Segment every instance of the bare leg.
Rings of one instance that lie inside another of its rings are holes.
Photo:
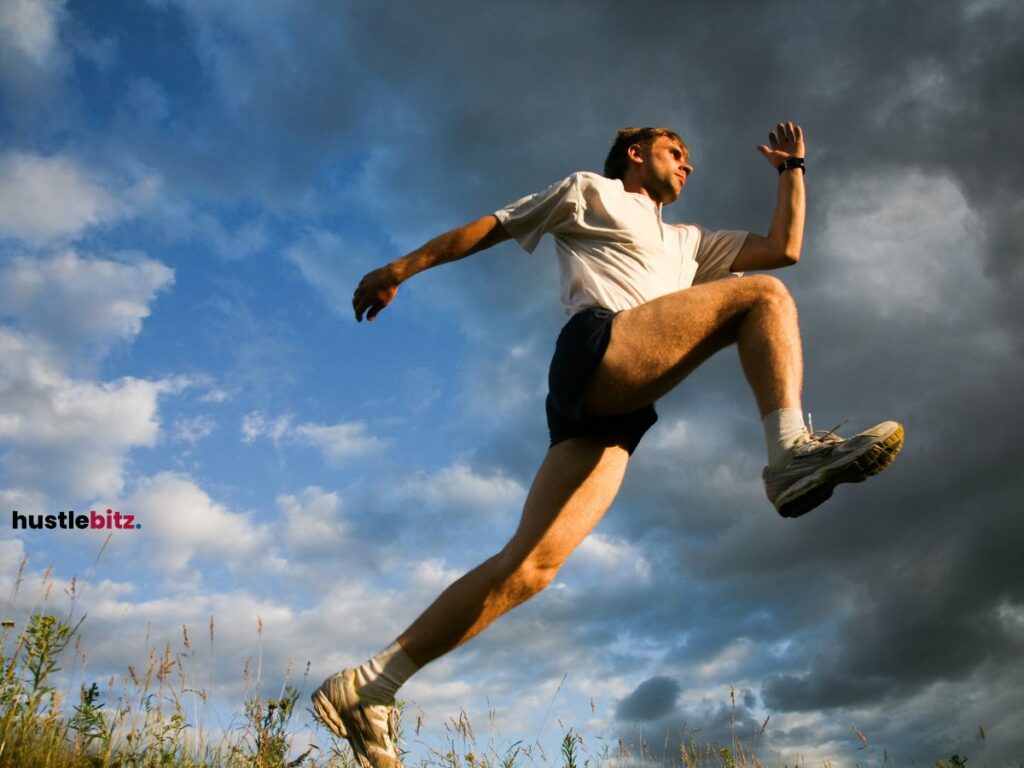
[[[652,403],[667,393],[717,350],[737,342],[741,362],[762,416],[781,408],[799,408],[802,383],[802,355],[795,303],[781,282],[767,275],[721,280],[669,294],[615,316],[612,339],[594,381],[587,405],[593,412],[614,414],[631,412]]]
[[[599,413],[627,413],[657,400],[718,349],[738,342],[741,360],[763,414],[782,407],[799,407],[802,369],[795,305],[780,281],[764,275],[716,282],[666,296],[616,316],[610,345],[594,383],[587,406]],[[550,583],[565,560],[604,515],[620,487],[629,457],[625,450],[578,438],[555,445],[548,453],[531,487],[518,530],[504,549],[453,583],[399,638],[399,644],[419,667],[472,638],[503,614],[539,592]]]
[[[437,599],[397,640],[411,659],[420,667],[439,657],[478,634],[500,616],[544,589],[553,579],[563,562],[600,520],[612,502],[621,484],[628,461],[628,451],[618,446],[607,447],[586,438],[574,438],[553,446],[546,455],[529,492],[518,529],[503,550],[454,582]]]

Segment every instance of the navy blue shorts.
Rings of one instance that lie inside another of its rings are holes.
[[[620,445],[632,454],[645,433],[658,419],[653,405],[626,414],[609,416],[584,414],[584,406],[598,368],[610,341],[613,311],[596,307],[582,310],[570,318],[559,335],[549,373],[549,392],[546,402],[547,417],[552,446],[569,438],[583,436],[594,437],[606,445]]]

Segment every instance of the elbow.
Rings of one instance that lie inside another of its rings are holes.
[[[776,256],[781,267],[796,265],[800,259],[802,248],[802,244],[801,239],[793,238],[789,238],[777,244]]]
[[[799,262],[802,248],[802,238],[769,236],[768,241],[768,257],[776,268],[792,266]]]

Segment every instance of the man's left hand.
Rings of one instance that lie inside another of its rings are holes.
[[[756,147],[772,165],[777,168],[787,159],[791,157],[805,157],[805,151],[802,128],[792,122],[778,124],[775,129],[769,135],[769,145],[761,145]]]

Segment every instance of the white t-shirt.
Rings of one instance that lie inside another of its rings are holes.
[[[596,306],[616,311],[629,309],[663,295],[729,275],[732,263],[746,238],[746,231],[710,231],[693,224],[663,224],[660,205],[643,195],[624,191],[622,181],[587,172],[578,172],[534,195],[527,196],[495,212],[495,216],[524,249],[532,253],[544,233],[554,234],[561,275],[562,303],[569,316],[585,308]]]

